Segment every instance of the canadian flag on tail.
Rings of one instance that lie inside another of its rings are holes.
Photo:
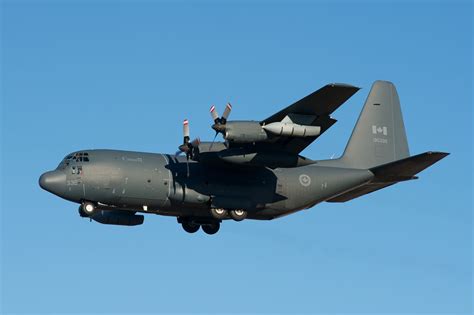
[[[387,127],[385,126],[380,126],[372,125],[372,133],[375,134],[384,134],[382,135],[387,136],[388,132],[387,131]]]

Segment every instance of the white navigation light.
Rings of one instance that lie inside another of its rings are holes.
[[[264,130],[278,136],[288,136],[303,137],[318,136],[321,131],[321,126],[314,126],[302,125],[291,123],[279,122],[275,122],[267,125],[261,126]]]

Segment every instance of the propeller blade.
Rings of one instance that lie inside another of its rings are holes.
[[[189,155],[187,155],[186,163],[187,171],[187,176],[189,179],[190,174],[189,165]]]
[[[217,123],[219,119],[219,116],[215,106],[213,104],[210,109],[211,116],[214,121],[215,122]]]
[[[229,102],[226,106],[225,110],[222,116],[223,121],[224,125],[226,121],[229,116],[232,109],[232,107],[230,103]]]
[[[212,148],[218,134],[219,134],[218,130],[215,134],[215,135],[211,144],[209,148],[209,151],[212,151]]]
[[[183,122],[183,134],[185,141],[186,144],[186,138],[188,142],[189,140],[190,133],[189,128],[189,122],[186,118]]]

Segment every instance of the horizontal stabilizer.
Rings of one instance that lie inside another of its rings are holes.
[[[417,178],[415,175],[442,159],[450,153],[436,152],[428,152],[413,156],[393,162],[372,168],[370,170],[374,175],[373,180],[365,185],[359,187],[328,200],[328,202],[344,202],[378,190],[400,182]]]
[[[390,163],[375,167],[370,169],[375,176],[375,180],[379,182],[381,181],[386,182],[401,181],[410,179],[414,179],[414,175],[422,171],[448,155],[450,153],[436,152],[427,152],[413,156]]]
[[[366,194],[373,192],[391,185],[395,184],[397,182],[392,182],[390,183],[369,183],[335,197],[331,199],[327,200],[327,202],[345,202],[356,198]]]

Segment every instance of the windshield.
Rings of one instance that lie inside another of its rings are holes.
[[[63,169],[71,164],[75,164],[78,162],[88,162],[90,161],[88,152],[75,152],[77,153],[70,154],[65,157],[58,166],[58,169]]]

